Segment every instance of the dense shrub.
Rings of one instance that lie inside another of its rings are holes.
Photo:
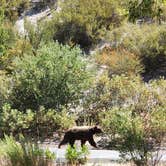
[[[3,166],[49,166],[53,165],[53,161],[55,158],[55,154],[49,151],[48,148],[45,152],[43,149],[39,148],[39,146],[23,139],[21,139],[21,142],[16,142],[16,141],[13,137],[9,137],[5,136],[5,139],[1,140],[0,141],[0,147],[1,145],[0,154],[0,165]]]
[[[119,25],[121,21],[121,17],[117,6],[117,2],[108,0],[103,1],[101,0],[90,0],[92,1],[84,0],[67,0],[69,1],[62,2],[60,3],[60,7],[61,9],[54,17],[52,21],[53,23],[54,35],[54,39],[60,41],[61,43],[65,43],[73,45],[78,44],[83,48],[86,49],[90,48],[91,45],[96,43],[97,42],[102,39],[106,31],[111,29]]]
[[[83,110],[80,114],[80,121],[84,121],[85,119],[85,123],[93,122],[92,123],[100,120],[99,114],[100,112],[104,112],[108,110],[113,107],[119,107],[124,108],[130,106],[137,108],[140,112],[145,111],[150,111],[155,108],[159,106],[165,107],[164,106],[165,101],[166,103],[165,96],[165,81],[166,80],[162,79],[159,81],[154,81],[152,82],[148,85],[142,81],[142,79],[138,76],[127,76],[123,75],[119,76],[113,76],[110,80],[107,73],[103,73],[94,84],[91,88],[85,95],[83,99]]]
[[[123,106],[132,104],[134,97],[138,92],[142,82],[139,76],[124,76],[126,75],[118,76],[114,76],[110,79],[107,72],[106,72],[101,75],[98,78],[88,92],[86,92],[84,97],[83,100],[83,110],[80,114],[80,121],[85,121],[85,123],[92,123],[99,121],[99,113],[107,110],[115,106],[118,106],[123,107]]]
[[[158,77],[156,75],[160,75],[165,76],[164,71],[166,60],[166,49],[165,45],[166,41],[165,35],[166,31],[165,29],[165,25],[162,26],[150,25],[149,26],[145,25],[140,26],[129,24],[127,24],[118,29],[115,29],[112,33],[110,38],[112,43],[114,43],[115,47],[126,48],[124,49],[128,50],[141,58],[143,63],[145,66],[145,73],[153,74],[154,73],[158,71],[158,72],[154,77]]]
[[[1,117],[0,115],[1,122],[0,123],[1,136],[3,136],[3,134],[12,134],[14,135],[20,133],[24,130],[30,128],[31,124],[32,125],[34,118],[34,114],[31,110],[27,110],[27,112],[25,113],[23,113],[15,109],[11,109],[10,105],[6,104],[5,104],[2,109],[1,114],[0,112]]]
[[[165,39],[163,35],[165,34],[165,25],[158,26],[153,24],[149,25],[144,25],[140,26],[132,24],[125,24],[125,25],[112,31],[110,37],[111,40],[113,40],[112,42],[116,43],[115,47],[123,47],[138,54],[142,54],[148,56],[152,56],[152,57],[156,56],[160,54],[163,54],[164,46]]]
[[[10,1],[6,0],[2,0],[0,3],[0,11],[2,11],[3,9],[5,16],[5,18],[11,21],[11,22],[15,22],[18,18],[18,16],[20,16],[24,11],[26,9],[29,7],[29,1],[27,0],[14,0]]]
[[[12,26],[9,22],[5,21],[4,18],[3,13],[2,16],[0,12],[0,58],[6,53],[7,49],[9,49],[12,45],[14,41],[15,36],[14,33]],[[0,69],[1,67],[1,59],[0,61]]]
[[[81,52],[79,48],[74,48],[72,49],[68,46],[62,46],[57,43],[50,43],[47,45],[41,45],[40,49],[37,51],[37,55],[35,56],[28,55],[23,58],[18,58],[15,62],[15,70],[13,75],[15,84],[13,90],[13,94],[11,95],[11,99],[13,103],[14,108],[25,109],[27,108],[38,109],[41,104],[47,108],[55,108],[59,109],[63,106],[67,106],[69,103],[72,104],[75,102],[77,102],[84,89],[88,83],[88,79],[89,75],[86,69],[86,63],[81,56]]]
[[[59,131],[61,131],[61,132],[68,129],[69,128],[74,126],[75,124],[75,120],[76,118],[74,114],[70,114],[70,113],[68,110],[64,109],[60,112],[57,111],[52,109],[48,109],[48,110],[43,107],[40,107],[40,110],[35,113],[34,121],[32,122],[30,130],[33,137],[36,132],[36,136],[43,137],[41,138],[46,138],[53,135],[53,133],[58,131],[58,134],[60,134]]]
[[[8,52],[14,45],[16,40],[16,36],[13,26],[10,22],[6,21],[4,15],[2,11],[2,14],[0,10],[0,70],[4,70],[8,64],[9,60],[10,59],[11,61],[11,58],[6,58],[8,57]],[[5,60],[8,59],[7,61]]]
[[[37,22],[38,23],[34,24],[27,20],[25,20],[24,25],[24,26],[26,33],[25,38],[26,36],[26,42],[27,42],[31,45],[31,49],[34,55],[36,55],[37,51],[37,50],[40,46],[42,42],[47,43],[53,41],[51,34],[51,30],[47,28],[48,21],[46,20],[37,21]]]
[[[119,108],[114,108],[104,114],[104,118],[102,119],[103,123],[103,127],[105,128],[107,132],[111,134],[116,134],[115,139],[118,140],[117,147],[120,151],[123,157],[125,157],[129,155],[136,165],[140,166],[145,165],[157,165],[159,161],[161,156],[155,155],[154,156],[154,152],[158,152],[161,150],[166,130],[166,126],[165,122],[166,118],[165,107],[159,107],[159,106],[152,109],[149,111],[146,110],[142,112],[138,113],[140,110],[139,109],[135,107]],[[139,114],[134,113],[136,112]]]
[[[127,4],[129,15],[128,13],[129,21],[135,22],[137,19],[141,19],[146,22],[149,19],[155,19],[160,22],[162,17],[161,18],[163,11],[163,6],[165,5],[164,1],[145,0],[144,1],[134,0],[129,0],[128,5]]]
[[[73,126],[75,123],[75,116],[68,113],[66,109],[61,112],[57,112],[56,110],[50,109],[48,110],[43,107],[39,108],[41,109],[36,112],[31,111],[33,110],[27,110],[24,113],[16,109],[12,109],[10,105],[9,104],[5,104],[2,109],[0,113],[0,132],[2,137],[6,134],[11,134],[14,136],[18,136],[19,133],[30,136],[30,135],[35,138],[38,137],[43,138],[47,137],[52,136],[53,132],[58,131],[56,130],[61,130],[61,131]]]
[[[104,107],[108,103],[115,101],[114,105],[110,105],[108,108],[100,107],[100,112],[98,116],[99,121],[101,121],[105,132],[110,134],[110,141],[116,141],[116,148],[118,148],[124,156],[129,154],[134,162],[138,165],[151,165],[153,161],[156,165],[159,160],[160,156],[154,154],[161,150],[164,142],[166,129],[165,125],[166,115],[166,105],[165,86],[166,81],[163,79],[156,81],[151,81],[148,85],[137,78],[128,80],[127,77],[121,76],[114,76],[110,81],[110,85],[107,80],[106,87],[110,87],[105,93],[101,93],[101,97],[97,103],[104,102]]]
[[[11,78],[8,77],[5,72],[0,70],[0,109],[1,109],[4,103],[8,101],[9,97],[10,94],[12,89],[11,86],[11,82],[12,84]]]

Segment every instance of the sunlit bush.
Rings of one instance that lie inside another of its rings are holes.
[[[120,151],[123,157],[125,157],[129,155],[136,165],[140,166],[141,165],[153,165],[151,164],[157,165],[160,160],[161,156],[155,155],[154,156],[154,152],[159,152],[163,146],[166,129],[166,121],[165,123],[166,118],[165,107],[159,107],[159,106],[149,111],[146,110],[138,114],[135,114],[135,112],[139,112],[138,108],[133,107],[131,106],[132,107],[122,108],[114,108],[109,111],[108,112],[103,114],[104,115],[102,119],[103,129],[104,127],[107,132],[108,133],[113,134],[115,135],[114,140],[118,140],[116,145],[117,147]]]
[[[87,161],[87,156],[89,153],[88,149],[85,145],[78,150],[76,146],[72,147],[69,145],[66,151],[66,152],[65,156],[69,164],[73,166],[79,164],[85,164]]]
[[[146,21],[151,20],[149,21],[154,21],[161,23],[162,17],[164,10],[165,2],[163,1],[155,1],[151,0],[145,1],[133,0],[129,0],[127,1],[128,3],[127,7],[128,9],[128,15],[129,21],[134,22],[139,19],[143,19],[141,20],[146,23]]]
[[[140,77],[138,76],[127,76],[123,75],[119,76],[113,76],[110,80],[107,73],[105,73],[99,77],[92,87],[85,95],[85,97],[83,101],[83,110],[81,114],[80,112],[80,118],[91,119],[91,121],[98,121],[100,120],[99,113],[102,112],[108,112],[106,111],[113,107],[118,107],[125,108],[131,106],[132,106],[137,110],[136,114],[139,113],[146,111],[150,111],[161,106],[164,107],[165,105],[165,81],[166,80],[162,79],[159,81],[153,81],[149,84],[144,83]]]
[[[2,65],[1,62],[2,64],[1,60],[2,56],[7,52],[7,48],[8,49],[13,45],[15,38],[15,36],[14,31],[12,26],[14,26],[9,22],[5,21],[4,18],[3,13],[2,16],[0,12],[0,68],[2,68],[1,65]]]
[[[5,133],[6,134],[12,134],[13,136],[17,136],[21,133],[25,135],[31,136],[35,138],[38,137],[43,138],[52,136],[55,131],[59,130],[63,130],[67,129],[75,124],[75,116],[71,114],[71,115],[66,111],[68,110],[64,110],[61,112],[57,112],[56,110],[50,109],[48,110],[43,107],[40,107],[40,110],[36,111],[35,112],[29,109],[24,112],[20,111],[16,109],[12,109],[10,105],[9,104],[5,104],[2,109],[0,113],[0,136],[3,137]]]
[[[53,25],[52,29],[54,30],[54,39],[59,41],[60,42],[65,44],[66,43],[72,45],[74,45],[79,44],[82,48],[87,49],[100,40],[104,37],[106,31],[112,29],[112,28],[120,25],[122,18],[118,7],[118,3],[112,0],[104,0],[106,1],[98,0],[92,0],[90,1],[86,0],[67,0],[69,1],[61,2],[60,5],[61,10],[58,11],[54,17],[52,21],[52,25]]]
[[[12,137],[5,136],[5,139],[1,140],[0,141],[0,147],[1,145],[0,154],[0,165],[3,166],[49,166],[53,165],[53,161],[55,158],[55,154],[49,151],[48,148],[45,152],[43,149],[39,148],[39,146],[23,139],[19,142],[15,142],[17,141]]]
[[[6,0],[2,0],[1,2],[0,11],[3,11],[5,15],[5,18],[11,21],[11,22],[15,22],[21,14],[22,13],[29,7],[29,1],[27,0],[14,0],[10,1]]]
[[[158,26],[153,24],[149,25],[140,25],[142,26],[130,24],[126,24],[126,25],[114,30],[111,34],[111,35],[110,39],[113,44],[114,42],[114,46],[120,48],[124,48],[129,51],[140,57],[145,67],[145,72],[151,74],[157,70],[157,69],[161,69],[160,70],[157,75],[164,75],[164,66],[166,62],[166,49],[165,45],[166,41],[165,39],[166,30],[165,25]]]
[[[7,76],[5,71],[0,70],[0,109],[1,109],[4,103],[8,101],[10,93],[11,93],[12,89],[12,82],[11,78],[10,78]]]
[[[14,85],[13,92],[11,95],[11,100],[13,104],[14,108],[18,108],[22,110],[27,108],[38,109],[40,105],[41,105],[47,108],[52,108],[61,109],[62,106],[66,106],[69,104],[73,104],[74,102],[78,102],[83,90],[86,88],[89,82],[89,73],[86,68],[86,63],[83,58],[81,51],[78,47],[72,49],[68,46],[63,46],[56,43],[50,43],[46,45],[45,44],[41,45],[37,52],[36,56],[31,55],[27,55],[22,58],[17,58],[14,63],[15,67],[13,74],[14,79]]]
[[[0,114],[0,121],[1,119],[0,126],[1,136],[3,136],[5,134],[12,134],[14,135],[22,132],[26,129],[29,129],[33,122],[35,114],[30,110],[28,110],[24,113],[21,112],[16,109],[12,109],[10,105],[9,104],[5,104],[2,109],[2,110]]]

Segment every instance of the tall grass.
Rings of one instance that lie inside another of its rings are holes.
[[[43,151],[45,150],[40,149],[38,145],[24,140],[24,139],[18,142],[12,137],[4,136],[6,137],[2,140],[0,140],[0,165],[3,166],[49,166],[53,165],[53,159],[55,159],[55,154],[50,152],[49,150]]]

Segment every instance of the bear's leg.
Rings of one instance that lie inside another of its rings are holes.
[[[59,148],[62,146],[60,145],[64,145],[68,143],[68,140],[64,139],[60,142],[60,143],[58,147]]]
[[[75,141],[76,140],[72,139],[70,141],[69,139],[69,143],[73,149]]]
[[[93,138],[94,137],[92,137],[88,140],[90,144],[96,148],[97,148],[97,146]]]
[[[83,147],[85,145],[86,141],[87,140],[81,140],[81,147]]]

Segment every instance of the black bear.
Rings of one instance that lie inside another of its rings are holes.
[[[93,135],[98,133],[102,133],[102,130],[97,126],[90,127],[88,126],[78,126],[74,127],[68,130],[65,134],[63,139],[60,143],[58,147],[59,148],[62,146],[60,145],[64,145],[68,143],[73,147],[73,146],[75,142],[75,140],[81,140],[81,146],[83,146],[86,142],[87,141],[93,146],[97,148],[96,144],[93,138]]]

